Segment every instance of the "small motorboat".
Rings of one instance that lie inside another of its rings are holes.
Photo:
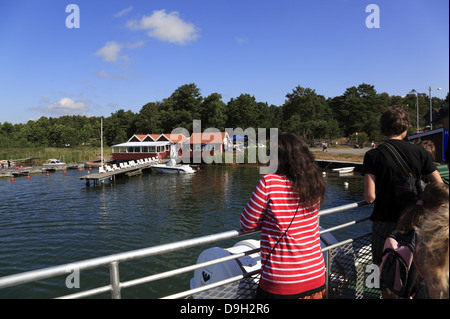
[[[195,173],[195,171],[192,167],[188,165],[176,164],[176,163],[175,159],[171,159],[165,164],[158,164],[152,165],[152,168],[157,172],[162,173],[183,174],[188,174]]]
[[[53,169],[55,170],[60,169],[65,169],[67,166],[67,164],[57,159],[49,159],[43,164],[43,168],[47,170],[51,170]]]
[[[352,173],[355,167],[341,167],[343,168],[338,168],[332,169],[332,172],[340,174],[345,174]]]
[[[56,167],[55,168],[66,166],[68,165],[62,161],[59,160],[54,158],[50,158],[43,164],[41,165],[48,168]]]

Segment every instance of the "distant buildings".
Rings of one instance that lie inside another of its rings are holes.
[[[113,160],[118,162],[156,157],[163,159],[169,157],[177,157],[179,156],[193,158],[193,151],[209,151],[211,156],[220,153],[232,147],[232,143],[227,132],[216,133],[193,133],[189,138],[181,134],[135,134],[126,142],[112,146],[112,156]]]
[[[419,144],[421,142],[425,140],[430,140],[434,143],[436,150],[435,156],[436,156],[435,160],[440,163],[445,162],[445,149],[447,148],[448,142],[449,131],[446,130],[442,128],[435,130],[424,132],[409,136],[408,139],[415,144]]]

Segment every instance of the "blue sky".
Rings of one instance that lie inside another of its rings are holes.
[[[449,1],[445,0],[257,0],[145,0],[128,1],[86,0],[0,0],[0,122],[23,123],[43,116],[52,117],[76,114],[91,116],[108,116],[120,109],[138,112],[144,104],[168,98],[181,84],[195,83],[204,97],[215,92],[221,93],[225,103],[243,93],[255,96],[256,100],[280,106],[284,103],[286,94],[298,86],[309,87],[325,97],[341,96],[347,88],[364,83],[374,85],[378,93],[386,92],[390,95],[405,95],[413,89],[428,94],[428,87],[443,89],[431,91],[433,96],[444,98],[449,90]],[[79,28],[68,28],[65,21],[74,11],[65,12],[68,4],[76,4],[79,9]],[[379,7],[379,28],[367,28],[366,19],[375,12],[365,12],[370,3]]]

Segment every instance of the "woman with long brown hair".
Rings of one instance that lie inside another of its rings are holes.
[[[273,174],[264,175],[259,182],[241,216],[241,227],[246,231],[261,229],[261,278],[256,298],[323,298],[325,291],[325,274],[324,261],[320,245],[318,214],[325,192],[326,184],[312,154],[303,140],[294,134],[283,133],[278,135],[278,170]]]

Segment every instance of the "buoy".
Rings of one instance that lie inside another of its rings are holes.
[[[91,166],[90,168],[89,166],[89,170],[92,170]]]
[[[344,181],[344,186],[347,188],[349,185],[348,179],[345,183]]]
[[[14,177],[12,177],[11,180],[13,183],[15,181]]]
[[[80,167],[79,169],[78,169],[80,173],[82,171]]]
[[[49,176],[51,174],[47,173],[46,172],[46,176]]]
[[[63,171],[63,174],[66,174],[66,171]]]
[[[198,172],[200,169],[200,167],[197,167]]]
[[[27,179],[30,179],[30,176],[28,174]]]
[[[326,176],[326,172],[324,170],[322,173],[323,178],[324,177]]]

